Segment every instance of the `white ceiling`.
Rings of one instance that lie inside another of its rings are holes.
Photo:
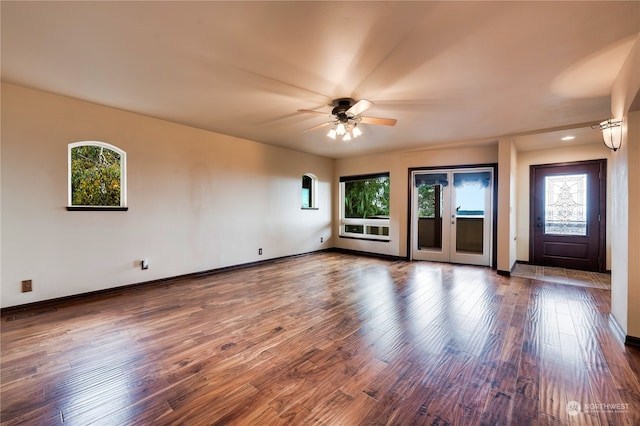
[[[334,158],[402,149],[426,148],[454,142],[487,143],[505,135],[543,133],[548,129],[580,127],[610,117],[610,87],[640,30],[640,1],[610,2],[270,2],[21,2],[1,1],[2,80],[226,134]],[[366,134],[350,143],[332,141],[325,136],[326,129],[304,133],[305,129],[324,122],[323,116],[298,113],[298,109],[330,110],[331,100],[342,97],[365,98],[376,103],[364,115],[398,119],[396,127],[360,125]],[[536,146],[535,138],[529,136],[518,144],[522,150]],[[588,143],[599,141],[597,131],[581,133],[594,136]]]

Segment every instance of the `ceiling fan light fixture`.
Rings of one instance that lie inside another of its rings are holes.
[[[359,115],[373,105],[373,102],[363,99],[357,102],[353,99],[349,98],[341,98],[332,101],[333,109],[331,112],[331,121],[317,125],[305,130],[305,132],[328,126],[332,126],[331,130],[327,133],[327,137],[335,140],[338,136],[342,136],[342,140],[346,142],[361,136],[364,133],[357,127],[359,123],[363,122],[369,124],[390,126],[394,126],[398,120],[393,119],[376,117],[366,117]],[[326,115],[326,113],[319,111],[303,109],[298,109],[299,112],[321,115]]]

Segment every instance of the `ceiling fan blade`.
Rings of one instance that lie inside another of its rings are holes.
[[[325,122],[307,129],[303,131],[303,133],[306,132],[313,131],[318,129],[329,125],[333,123],[327,122]]]
[[[396,119],[383,118],[373,117],[361,117],[361,122],[363,123],[380,125],[393,126],[397,123]]]
[[[327,112],[318,111],[305,109],[299,109],[298,112],[300,112],[314,114],[328,116],[332,115],[331,114]]]
[[[346,112],[349,115],[353,116],[357,116],[364,112],[374,104],[370,101],[365,99],[362,99],[349,108]]]

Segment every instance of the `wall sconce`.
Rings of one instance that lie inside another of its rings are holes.
[[[615,120],[609,119],[600,123],[599,125],[593,125],[592,128],[596,128],[598,126],[602,132],[603,141],[605,146],[615,152],[621,147],[622,141],[622,120]]]

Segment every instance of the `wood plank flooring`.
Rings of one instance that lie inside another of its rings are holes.
[[[622,345],[609,325],[610,291],[511,277],[501,277],[488,268],[423,262],[392,261],[339,253],[317,253],[218,274],[62,304],[50,309],[3,316],[1,326],[1,424],[207,425],[214,424],[260,425],[283,424],[362,425],[640,425],[640,350]]]

